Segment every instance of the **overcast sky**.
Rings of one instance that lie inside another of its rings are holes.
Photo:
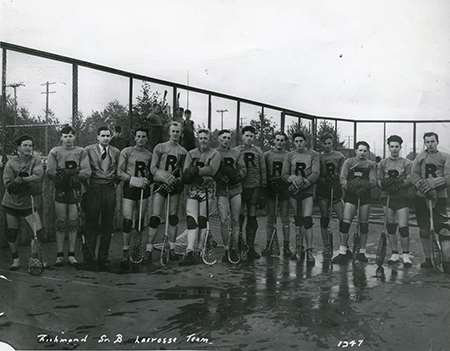
[[[186,83],[188,71],[191,85],[261,101],[315,115],[365,119],[450,119],[450,4],[449,0],[343,1],[188,1],[184,0],[148,1],[26,1],[0,0],[0,40],[73,57],[163,79]],[[27,106],[33,113],[41,113],[45,103],[40,84],[48,80],[58,82],[50,88],[57,92],[50,96],[50,106],[62,120],[71,116],[71,67],[12,53],[8,57],[8,83],[23,81],[27,86],[17,89],[19,105]],[[80,69],[80,109],[86,116],[93,110],[101,110],[107,102],[115,98],[127,105],[128,79]],[[190,94],[190,107],[198,121],[206,121],[206,98]],[[215,98],[212,109],[226,108],[230,111],[225,116],[225,127],[234,125],[235,104]],[[382,132],[382,127],[361,128],[358,138],[376,139]],[[243,117],[250,119],[256,117],[257,107],[243,106]],[[407,133],[406,139],[411,139],[411,130],[391,125],[392,132]],[[344,135],[350,134],[350,126],[341,126]],[[182,104],[186,106],[186,95],[182,94]],[[214,122],[218,127],[221,121],[218,117]],[[278,122],[278,112],[272,112]]]

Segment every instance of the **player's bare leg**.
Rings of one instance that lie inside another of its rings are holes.
[[[132,229],[133,225],[133,214],[135,203],[132,199],[123,198],[122,203],[123,227],[123,232],[122,237],[123,241],[122,250],[122,254],[121,267],[125,269],[129,268],[129,251],[130,233]]]
[[[148,241],[146,247],[145,258],[146,262],[151,263],[152,259],[152,255],[153,247],[158,230],[161,223],[162,213],[165,203],[168,199],[158,192],[154,192],[152,199],[152,213],[149,221],[148,234]]]
[[[302,200],[302,210],[303,224],[305,231],[306,258],[306,262],[308,266],[314,266],[315,262],[315,259],[313,255],[313,221],[312,217],[313,203],[313,197],[311,196]]]
[[[283,241],[283,257],[288,258],[292,257],[294,255],[293,254],[290,249],[290,230],[289,207],[289,201],[285,199],[279,201],[280,212],[280,216],[282,225]]]
[[[239,217],[241,209],[241,194],[237,194],[229,199],[230,203],[231,216],[231,223],[232,241],[231,239],[232,244],[230,248],[230,255],[233,259],[237,259],[238,255],[237,250],[237,245],[239,238]]]
[[[186,254],[181,264],[186,265],[191,265],[195,263],[194,252],[198,234],[199,228],[198,230],[199,207],[199,201],[195,199],[190,199],[188,198],[186,202],[186,215],[187,237],[187,245]]]
[[[6,218],[7,224],[6,235],[9,247],[12,257],[12,263],[10,266],[10,270],[16,270],[20,268],[20,261],[17,246],[17,241],[19,229],[19,218],[11,215],[7,213]]]
[[[225,251],[223,258],[222,257],[222,262],[228,262],[227,254],[229,249],[230,249],[229,244],[231,240],[228,235],[232,235],[229,229],[231,225],[230,216],[230,200],[225,196],[218,196],[217,204],[218,208],[221,225],[221,234],[224,247]]]
[[[178,212],[179,203],[181,194],[170,194],[169,215],[169,222],[168,233],[169,237],[170,255],[170,260],[179,260],[180,257],[175,253],[175,245],[178,226],[179,221]]]
[[[339,231],[340,243],[338,255],[335,256],[332,261],[335,264],[344,264],[348,262],[352,258],[352,254],[349,248],[349,232],[353,218],[355,214],[356,209],[356,205],[352,204],[353,203],[345,202],[343,210],[343,218],[340,222]]]
[[[357,255],[356,258],[358,261],[366,263],[368,260],[365,254],[366,254],[366,247],[369,227],[368,226],[368,222],[370,207],[368,204],[365,204],[360,206],[359,217],[360,236],[360,240],[361,246],[360,251]]]
[[[400,239],[402,250],[402,260],[405,267],[409,267],[413,265],[412,264],[410,253],[410,240],[409,235],[410,237],[409,228],[409,207],[405,207],[397,210],[398,221],[399,225],[399,231]]]

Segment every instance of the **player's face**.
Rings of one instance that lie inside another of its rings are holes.
[[[331,138],[327,138],[329,139],[324,140],[322,143],[323,148],[325,152],[331,152],[333,147],[333,142]]]
[[[424,142],[425,146],[428,151],[436,151],[438,143],[435,136],[433,135],[431,136],[429,136],[425,137]]]
[[[225,148],[229,148],[231,144],[231,134],[229,133],[225,133],[221,135],[220,135],[218,139],[221,146],[221,147]]]
[[[29,156],[32,155],[33,149],[33,144],[31,140],[25,140],[17,147],[18,153],[25,156]]]
[[[203,149],[208,147],[210,137],[208,133],[199,133],[198,137],[199,147]]]
[[[63,146],[68,147],[72,147],[74,144],[75,139],[75,135],[71,133],[66,133],[68,134],[62,134],[61,137],[61,141]]]
[[[401,148],[401,144],[398,142],[390,142],[389,145],[389,150],[391,154],[391,156],[396,157],[398,157],[400,153]]]
[[[366,158],[368,158],[369,152],[368,148],[364,145],[359,145],[357,149],[356,150],[356,156],[361,159]]]
[[[169,134],[170,140],[174,142],[178,142],[180,140],[181,134],[181,127],[179,126],[172,125],[169,130]]]
[[[255,134],[249,131],[246,131],[242,136],[243,143],[246,145],[251,145],[253,142],[255,135]]]
[[[136,146],[142,147],[145,146],[148,140],[147,133],[144,131],[137,131],[135,135],[135,138]]]
[[[108,146],[111,140],[111,132],[108,130],[103,130],[97,135],[97,139],[99,143],[103,146]]]
[[[282,150],[284,149],[286,144],[286,140],[285,136],[281,135],[276,135],[274,143],[276,149],[278,150]]]
[[[294,144],[297,151],[304,151],[306,147],[306,140],[302,137],[299,136],[294,139]]]

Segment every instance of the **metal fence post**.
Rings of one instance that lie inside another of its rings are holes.
[[[384,122],[383,125],[383,159],[386,158],[386,122]]]
[[[208,97],[208,129],[212,130],[211,129],[212,123],[212,107],[211,94],[209,94]]]
[[[239,138],[240,132],[240,102],[241,101],[237,100],[237,107],[236,124],[236,133],[235,137],[236,141],[236,145],[238,145],[240,140],[240,136]]]
[[[76,122],[78,118],[78,65],[74,64],[72,66],[72,127]]]
[[[416,142],[417,134],[416,136],[417,132],[417,126],[416,122],[413,122],[413,149],[414,157],[416,157]]]
[[[357,122],[355,121],[356,122],[352,122],[354,123],[353,134],[353,146],[354,150],[356,148],[357,138]]]
[[[133,120],[132,116],[133,112],[133,78],[131,77],[129,77],[129,87],[128,106],[128,114],[130,129],[130,133],[133,129]]]
[[[280,117],[280,127],[282,132],[284,133],[285,131],[285,113],[286,112],[282,111]]]

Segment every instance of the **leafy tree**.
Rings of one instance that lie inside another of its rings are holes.
[[[256,131],[256,140],[255,144],[260,146],[264,152],[274,146],[273,145],[274,136],[276,131],[276,125],[271,118],[264,114],[260,110],[258,120],[251,120],[250,125],[254,127]]]

